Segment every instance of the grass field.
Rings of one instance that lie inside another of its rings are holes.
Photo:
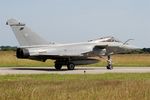
[[[17,59],[15,56],[15,52],[13,51],[0,51],[0,67],[14,67],[12,66],[17,67],[21,67],[26,66],[30,67],[31,65],[31,67],[38,66],[36,67],[40,66],[38,67],[45,66],[54,66],[54,61],[50,60],[48,60],[45,62],[36,61],[23,59]],[[113,61],[113,65],[116,66],[120,66],[123,67],[121,66],[129,67],[127,66],[131,67],[129,66],[135,67],[133,66],[137,67],[135,66],[142,67],[140,66],[149,67],[150,65],[150,54],[126,54],[122,55],[113,55],[112,57]],[[102,58],[100,62],[95,64],[89,65],[87,66],[106,66],[106,61],[103,59]]]
[[[9,67],[22,67],[26,66],[30,67],[39,66],[53,66],[54,62],[53,64],[54,61],[50,60],[48,60],[45,62],[31,60],[25,59],[17,59],[15,55],[16,55],[14,51],[0,51],[0,67],[6,67],[4,66]]]
[[[0,100],[150,100],[150,73],[142,73],[140,74],[108,74],[88,75],[59,75],[55,74],[47,75],[49,74],[37,75],[12,75],[0,76]]]

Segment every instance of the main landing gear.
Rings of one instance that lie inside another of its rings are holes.
[[[63,65],[59,64],[55,63],[55,69],[57,70],[61,70],[62,66]]]
[[[61,70],[61,69],[63,65],[67,65],[67,69],[70,70],[74,70],[75,66],[76,65],[72,62],[62,61],[56,61],[55,64],[55,69],[57,70]]]
[[[73,63],[68,63],[67,66],[68,70],[74,70],[75,66],[75,64]]]

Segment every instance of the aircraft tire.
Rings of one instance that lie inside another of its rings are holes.
[[[68,70],[74,70],[75,66],[75,64],[73,63],[68,63],[67,66]]]
[[[105,67],[109,70],[112,70],[113,68],[113,66],[111,65],[109,65]]]
[[[56,70],[60,70],[62,67],[62,65],[60,64],[55,64],[55,68]]]

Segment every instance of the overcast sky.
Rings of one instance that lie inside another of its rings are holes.
[[[97,38],[105,36],[113,36],[123,41],[125,41],[130,38],[134,39],[134,41],[130,43],[142,47],[150,47],[150,0],[0,0],[0,45],[6,45],[17,46],[18,43],[11,29],[5,24],[8,18],[13,18],[23,22],[33,30],[42,36],[46,39],[53,42],[60,42],[64,43],[71,42],[79,42]]]

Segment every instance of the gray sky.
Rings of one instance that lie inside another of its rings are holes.
[[[67,43],[68,42],[75,42],[86,41],[92,39],[98,38],[104,36],[109,36],[111,35],[125,42],[129,38],[136,39],[130,43],[142,47],[150,47],[150,0],[0,0],[0,45],[9,45],[14,46],[18,45],[18,43],[9,26],[8,28],[5,24],[8,18],[13,18],[25,23],[34,31],[38,33],[46,39],[50,41],[57,42]]]

